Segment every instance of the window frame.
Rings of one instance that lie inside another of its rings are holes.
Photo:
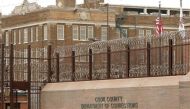
[[[57,40],[64,40],[65,38],[65,24],[57,24]],[[62,33],[60,35],[59,30],[60,29]],[[60,36],[61,36],[61,37],[60,38]]]
[[[48,40],[48,26],[49,25],[45,24],[43,26],[43,40],[46,40],[44,41]]]
[[[73,40],[79,40],[79,26],[77,25],[72,25],[72,36]],[[75,32],[76,32],[76,33],[75,34]],[[76,35],[76,36],[75,37],[75,35]]]
[[[143,33],[145,33],[144,30],[145,29],[139,29],[139,35],[138,33],[139,37],[144,37],[145,34]]]
[[[29,42],[28,39],[28,35],[29,37],[28,32],[28,28],[24,28],[23,32],[24,34],[23,38],[24,36],[24,41],[22,42],[27,43]]]
[[[106,26],[102,26],[101,29],[101,41],[107,41],[108,39],[108,35],[107,37],[108,33],[108,27]]]
[[[86,41],[87,39],[87,27],[83,25],[81,25],[80,28],[80,40],[82,41]]]

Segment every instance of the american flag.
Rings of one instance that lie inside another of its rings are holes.
[[[158,16],[156,19],[156,36],[160,36],[163,32],[163,24],[161,20],[161,17]]]
[[[181,37],[185,38],[183,37],[185,37],[185,33],[184,22],[183,13],[182,4],[182,0],[180,0],[180,13],[179,26],[179,30]]]
[[[161,2],[159,2],[159,11],[158,15],[156,19],[156,36],[160,36],[163,32],[163,24],[161,18],[161,11],[160,10],[161,6]]]

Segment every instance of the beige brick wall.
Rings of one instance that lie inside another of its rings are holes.
[[[132,107],[135,109],[189,109],[190,107],[189,103],[190,99],[189,86],[190,88],[190,78],[189,80],[190,75],[186,75],[184,76],[161,77],[146,78],[130,79],[113,80],[91,81],[81,82],[59,83],[49,84],[44,87],[42,91],[41,100],[41,109],[50,109],[54,108],[59,109],[82,109],[80,104],[109,104],[110,108],[108,109],[115,109],[110,106],[115,103],[136,103],[139,107]],[[97,102],[95,99],[98,97],[122,97],[122,100],[118,101],[110,102],[105,100],[104,102]],[[184,78],[186,78],[185,80],[184,82]],[[106,108],[101,108],[104,109]],[[127,109],[129,108],[124,108]]]

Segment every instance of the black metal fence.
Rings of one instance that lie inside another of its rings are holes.
[[[52,49],[52,45],[48,45],[47,49],[41,48],[33,49],[32,45],[17,47],[13,45],[7,46],[1,44],[0,64],[1,82],[1,103],[4,104],[5,102],[5,89],[9,89],[9,93],[11,109],[13,109],[15,103],[14,96],[14,91],[19,89],[25,91],[27,95],[28,109],[40,109],[40,92],[46,83],[55,82],[87,81],[94,80],[117,79],[137,78],[144,77],[171,76],[180,75],[184,75],[189,72],[190,48],[190,40],[189,31],[185,31],[185,37],[182,37],[180,32],[177,32],[164,34],[160,37],[148,36],[144,38],[135,38],[121,39],[109,41],[101,41],[90,43],[79,44],[74,46],[63,46]]]

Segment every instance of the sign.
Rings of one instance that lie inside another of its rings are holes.
[[[126,100],[124,100],[123,96],[109,96],[107,97],[95,97],[94,100],[95,103],[87,104],[81,104],[81,109],[130,109],[135,108],[137,109],[138,107],[138,103],[134,102],[126,102]]]
[[[23,81],[14,81],[13,84],[13,89],[26,90],[30,89],[29,88],[29,82]]]

